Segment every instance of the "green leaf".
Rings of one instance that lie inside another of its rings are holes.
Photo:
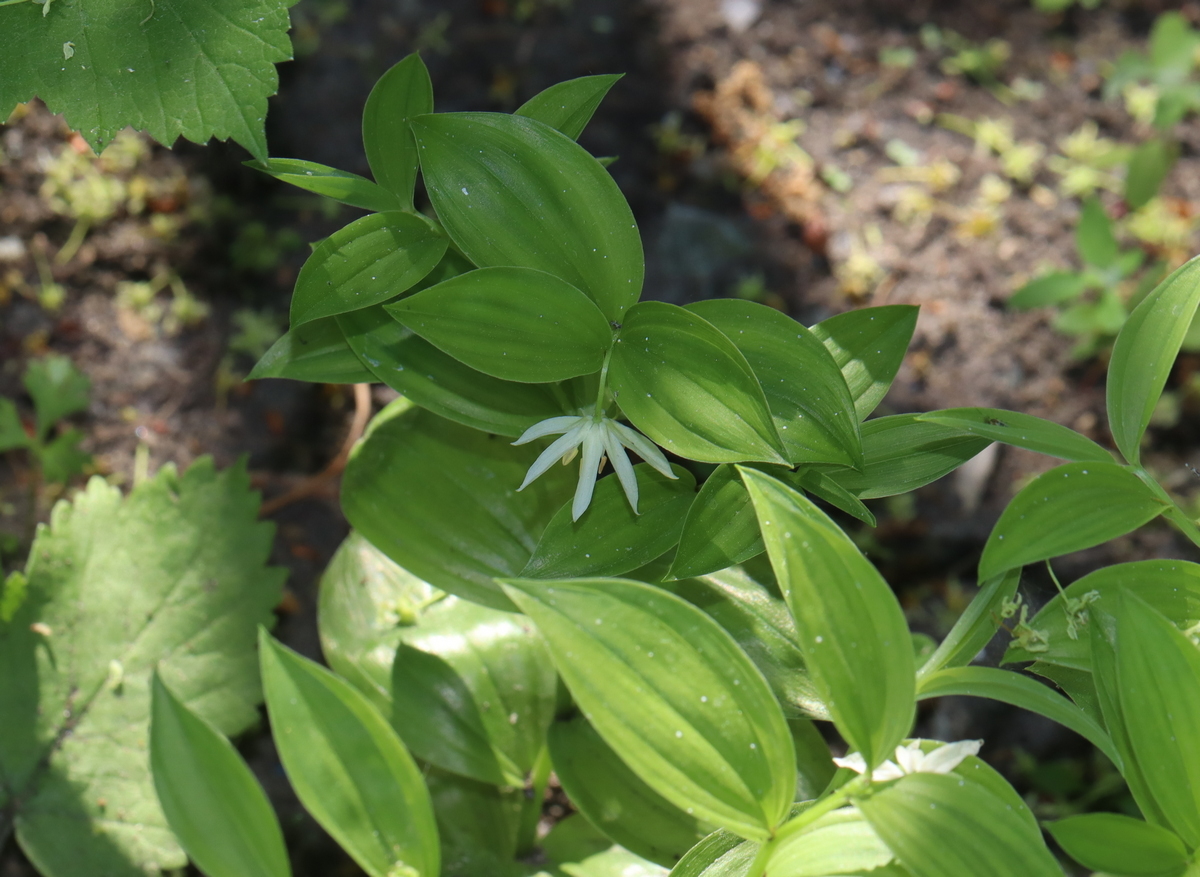
[[[84,468],[91,460],[91,456],[78,448],[85,436],[80,430],[70,429],[57,436],[41,448],[36,448],[35,451],[42,469],[42,476],[45,481],[53,483],[65,483],[82,472]]]
[[[412,124],[420,149],[422,170],[432,203],[446,231],[473,263],[480,267],[517,266],[542,270],[557,276],[586,293],[609,320],[618,321],[640,294],[644,268],[640,238],[631,211],[612,177],[582,147],[549,126],[525,117],[484,113],[422,115]]]
[[[672,803],[702,819],[756,839],[765,839],[789,812],[795,786],[795,759],[786,723],[763,677],[730,636],[702,611],[657,587],[621,579],[578,579],[566,581],[508,580],[506,593],[537,624],[574,699],[601,737],[644,782]]]
[[[826,875],[868,872],[874,873],[874,869],[888,864],[895,857],[861,814],[849,807],[831,812],[818,819],[801,833],[790,835],[779,844],[768,860],[766,873],[786,875],[790,877],[826,877]]]
[[[505,380],[534,383],[553,382],[599,371],[612,342],[612,328],[594,303],[579,290],[553,275],[535,269],[508,267],[477,269],[444,281],[385,308],[395,319],[449,355],[480,372]]]
[[[872,512],[855,496],[827,474],[815,469],[801,469],[795,472],[770,473],[775,477],[794,487],[802,489],[872,527],[876,526],[876,519]]]
[[[641,567],[668,551],[677,544],[688,509],[696,498],[694,476],[681,466],[672,466],[676,479],[668,479],[648,464],[642,463],[633,467],[639,486],[639,512],[635,513],[626,498],[615,474],[600,479],[596,486],[589,512],[578,521],[572,521],[571,503],[565,504],[548,524],[533,554],[520,575],[531,578],[555,578],[602,575],[619,575]]]
[[[613,844],[582,816],[571,816],[557,823],[541,843],[544,854],[555,865],[554,874],[569,877],[668,877],[667,870],[628,850]],[[540,871],[536,877],[551,877],[544,871]]]
[[[926,675],[943,668],[969,664],[994,636],[999,626],[999,611],[1001,606],[1015,594],[1020,582],[1020,570],[1013,570],[1003,576],[998,576],[985,582],[937,649],[918,670],[918,685]]]
[[[420,771],[393,729],[360,692],[328,670],[286,648],[260,629],[261,671],[274,740],[289,781],[306,810],[371,877],[391,877],[408,869],[418,877],[437,877],[440,869],[438,835],[430,798]]]
[[[759,850],[759,844],[744,840],[732,833],[722,830],[718,830],[704,839],[685,855],[670,873],[669,877],[744,877]]]
[[[272,525],[257,521],[258,495],[250,490],[244,466],[217,474],[209,460],[200,460],[180,476],[167,466],[123,500],[119,490],[94,477],[72,503],[58,502],[30,552],[26,597],[8,624],[0,626],[0,715],[5,717],[0,742],[0,834],[15,825],[17,840],[38,871],[48,877],[134,877],[152,869],[182,867],[186,862],[155,797],[147,750],[151,703],[150,678],[155,667],[185,705],[224,734],[237,733],[258,720],[259,689],[253,628],[268,621],[281,593],[283,570],[265,566],[271,549]]]
[[[983,581],[1027,564],[1095,546],[1138,528],[1163,512],[1165,505],[1140,478],[1120,465],[1110,462],[1066,463],[1042,474],[1029,483],[1010,501],[988,537],[979,565],[979,579]]]
[[[1162,184],[1178,157],[1178,147],[1174,144],[1158,138],[1152,138],[1140,144],[1133,152],[1129,160],[1125,183],[1125,200],[1132,211],[1141,208],[1157,195]]]
[[[872,767],[891,757],[895,746],[907,735],[914,719],[915,669],[909,634],[901,608],[886,582],[840,529],[810,501],[791,488],[757,471],[740,469],[751,496],[775,574],[795,621],[807,668],[838,729],[853,750],[860,751]]]
[[[24,603],[28,593],[28,580],[24,573],[18,570],[12,570],[0,584],[0,622],[7,624],[15,617],[16,613]]]
[[[696,818],[686,814],[647,785],[621,760],[581,715],[570,720],[555,722],[550,728],[548,740],[555,773],[571,801],[589,821],[613,841],[642,857],[669,867],[713,829]]]
[[[984,697],[1037,713],[1078,733],[1102,751],[1114,764],[1121,765],[1121,758],[1104,728],[1083,710],[1049,687],[1017,672],[978,666],[962,666],[939,670],[924,677],[918,684],[918,699],[953,695]]]
[[[418,54],[412,53],[391,67],[375,84],[368,98],[363,111],[362,135],[368,163],[378,184],[399,198],[402,208],[411,209],[418,166],[417,147],[409,124],[414,117],[434,112],[434,102],[432,85],[428,71]]]
[[[1023,648],[1014,639],[1003,658],[1004,663],[1036,660],[1090,672],[1092,668],[1091,652],[1088,637],[1080,635],[1079,628],[1088,624],[1086,606],[1097,606],[1111,613],[1118,593],[1122,588],[1128,588],[1179,627],[1189,627],[1200,615],[1200,565],[1182,560],[1149,560],[1111,565],[1095,571],[1076,580],[1046,603],[1028,623],[1046,634],[1045,649],[1034,653]]]
[[[1200,302],[1200,259],[1194,258],[1171,274],[1132,311],[1117,337],[1110,360],[1107,388],[1107,407],[1112,435],[1124,458],[1135,465],[1139,459],[1139,445],[1162,391],[1183,339]]]
[[[1042,841],[1039,830],[1013,811],[1012,806],[980,784],[952,775],[918,773],[906,776],[871,797],[857,801],[856,806],[904,866],[916,877],[1032,877],[1062,877],[1062,871]]]
[[[665,583],[661,586],[701,609],[730,634],[767,680],[788,719],[805,716],[829,720],[829,710],[821,700],[805,667],[794,621],[786,605],[777,593],[754,579],[740,568],[731,568],[706,576]],[[820,776],[812,776],[813,785],[823,788]],[[823,759],[830,765],[827,748]]]
[[[1112,222],[1098,199],[1093,196],[1085,200],[1076,230],[1076,246],[1083,261],[1096,268],[1105,269],[1113,265],[1118,253],[1118,247],[1113,231]]]
[[[337,317],[337,323],[352,350],[378,379],[419,405],[441,416],[481,431],[515,438],[536,422],[565,413],[563,407],[549,386],[503,381],[472,369],[437,348],[394,320],[381,305]]]
[[[813,333],[778,310],[752,302],[733,299],[713,299],[688,305],[688,309],[706,319],[730,339],[746,359],[762,387],[788,461],[793,464],[824,462],[858,467],[863,462],[858,420],[847,383],[828,349]]]
[[[1075,860],[1089,869],[1124,875],[1143,875],[1147,877],[1163,877],[1182,874],[1188,862],[1188,853],[1178,836],[1164,828],[1131,817],[1113,813],[1089,813],[1047,823],[1046,828],[1063,849]]]
[[[78,412],[86,410],[91,385],[87,376],[75,367],[68,357],[51,355],[30,361],[23,376],[23,383],[34,403],[37,425],[37,439],[43,440],[57,421]]]
[[[0,61],[0,115],[37,95],[53,113],[64,113],[68,125],[79,132],[98,153],[127,125],[147,132],[167,148],[181,135],[197,143],[232,138],[262,162],[268,159],[264,125],[268,97],[277,91],[278,79],[274,64],[290,60],[288,0],[219,1],[162,8],[110,0],[83,0],[46,7],[27,2],[0,8],[0,27],[7,49]],[[63,44],[74,43],[74,56],[64,61]]]
[[[511,611],[512,606],[493,579],[516,574],[526,566],[545,527],[574,491],[575,473],[557,466],[519,493],[515,490],[539,452],[530,446],[512,447],[507,441],[455,424],[399,400],[376,417],[364,440],[353,450],[342,480],[342,506],[347,518],[358,531],[397,563],[434,586],[491,607]]]
[[[321,242],[301,268],[292,299],[290,317],[292,328],[320,318],[354,311],[383,302],[407,290],[428,274],[440,262],[449,242],[432,221],[409,213],[388,212],[368,215],[352,222]]]
[[[991,443],[988,439],[972,435],[959,429],[921,421],[919,414],[903,414],[876,418],[862,424],[862,437],[865,462],[860,472],[844,469],[821,468],[828,478],[860,499],[878,498],[912,491],[944,476],[972,458]]]
[[[1088,438],[1062,425],[1030,415],[1001,409],[983,408],[958,408],[940,410],[917,416],[918,421],[935,423],[995,441],[1072,461],[1096,461],[1110,463],[1113,459],[1112,454]]]
[[[555,84],[540,92],[516,110],[514,114],[535,119],[554,128],[573,140],[577,140],[601,102],[613,85],[622,78],[624,74],[580,77]]]
[[[308,382],[344,384],[376,382],[376,377],[366,367],[349,345],[335,318],[327,317],[303,324],[290,330],[277,340],[252,369],[246,380],[269,378],[286,378]]]
[[[1149,45],[1149,58],[1159,77],[1168,77],[1177,81],[1190,72],[1194,63],[1194,51],[1200,38],[1192,28],[1185,17],[1177,12],[1167,12],[1157,17],[1151,31]]]
[[[418,758],[450,771],[496,785],[522,788],[541,750],[557,704],[557,676],[543,640],[522,616],[506,613],[448,596],[425,609],[415,625],[402,628],[391,675],[392,723]]]
[[[530,871],[515,862],[518,832],[525,800],[525,789],[503,789],[493,785],[475,781],[430,767],[426,771],[426,781],[433,804],[441,843],[442,877],[528,877]]]
[[[623,328],[612,351],[609,375],[613,391],[622,410],[636,428],[667,450],[687,458],[707,462],[761,461],[784,464],[784,450],[761,387],[745,357],[724,334],[705,320],[683,308],[660,302],[648,301],[637,304],[624,318]]]
[[[291,871],[280,825],[259,782],[227,739],[173,695],[156,673],[153,677],[150,734],[150,759],[157,795],[171,828],[192,861],[210,877],[287,877]]]
[[[0,397],[0,452],[29,447],[31,442],[23,427],[15,405],[10,399]]]
[[[722,570],[755,556],[765,550],[749,496],[736,469],[730,464],[721,464],[706,480],[688,509],[679,540],[679,547],[669,573],[671,579],[682,579]]]
[[[1028,309],[1059,304],[1076,298],[1094,284],[1089,274],[1069,271],[1056,271],[1039,276],[1025,284],[1010,297],[1007,303],[1009,307],[1019,309]]]
[[[1125,588],[1117,598],[1116,629],[1116,679],[1121,715],[1128,737],[1130,754],[1137,762],[1151,794],[1173,827],[1190,849],[1200,843],[1200,713],[1200,650],[1166,618]],[[1111,712],[1105,703],[1105,720]]]
[[[860,420],[865,419],[883,399],[901,364],[916,325],[919,308],[911,305],[889,305],[860,309],[833,316],[811,327],[811,332],[824,343],[844,375]]]
[[[373,212],[380,212],[401,210],[406,206],[396,195],[364,177],[314,162],[295,159],[271,158],[264,161],[247,161],[246,165],[299,188],[356,207]]]

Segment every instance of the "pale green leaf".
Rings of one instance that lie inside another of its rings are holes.
[[[258,720],[259,687],[253,628],[268,621],[281,593],[283,570],[264,566],[271,548],[271,524],[257,522],[258,501],[243,466],[219,474],[203,459],[180,476],[167,466],[123,500],[119,491],[95,477],[72,503],[60,502],[35,541],[28,567],[28,594],[14,618],[0,629],[0,715],[5,717],[0,747],[0,834],[10,819],[23,850],[46,877],[133,877],[152,867],[181,867],[185,861],[155,797],[147,749],[151,701],[150,678],[155,667],[188,708],[225,734],[236,733]]]

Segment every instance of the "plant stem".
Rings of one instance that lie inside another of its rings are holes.
[[[851,780],[789,821],[780,826],[773,837],[763,844],[744,877],[770,877],[766,873],[766,867],[771,856],[781,843],[794,835],[802,832],[823,816],[841,807],[870,786],[870,775],[861,775]]]
[[[542,813],[542,805],[552,766],[547,745],[543,745],[538,754],[533,765],[525,792],[527,796],[522,808],[517,839],[517,856],[524,856],[533,850],[537,840],[537,829]]]
[[[71,260],[77,252],[85,239],[91,224],[87,218],[79,218],[73,228],[67,240],[55,256],[55,263],[61,265],[65,264]]]

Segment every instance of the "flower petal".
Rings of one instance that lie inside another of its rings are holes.
[[[607,454],[612,463],[617,476],[633,512],[638,515],[638,504],[639,492],[636,474],[616,433],[610,429],[606,429],[604,433],[604,443]],[[605,420],[605,426],[611,426],[612,421]]]
[[[572,521],[577,521],[590,505],[598,473],[598,469],[603,452],[603,440],[604,430],[597,424],[589,422],[583,427],[583,434],[579,478],[572,506]]]
[[[572,427],[580,424],[585,418],[578,416],[568,416],[564,415],[548,418],[537,423],[528,428],[518,439],[511,443],[515,446],[524,444],[539,438],[549,435],[568,432]]]
[[[849,769],[859,774],[865,774],[867,767],[864,757],[860,752],[855,752],[841,758],[835,757],[832,761],[839,767]]]
[[[914,773],[920,771],[925,757],[920,748],[920,740],[913,740],[909,744],[897,746],[895,750],[895,762],[902,771],[906,774]]]
[[[905,771],[895,763],[889,760],[885,762],[873,771],[871,777],[873,782],[886,782],[900,778],[905,775]]]
[[[531,466],[518,490],[522,490],[530,483],[546,471],[560,458],[578,444],[587,423],[576,426],[568,430],[565,434],[555,441],[543,451]]]
[[[613,430],[622,444],[639,455],[646,462],[666,477],[673,479],[678,477],[672,470],[670,465],[662,451],[647,437],[625,425],[615,421],[608,421],[609,428]]]
[[[969,756],[977,755],[982,744],[983,740],[965,740],[943,745],[925,756],[919,770],[923,772],[946,774],[950,772]]]

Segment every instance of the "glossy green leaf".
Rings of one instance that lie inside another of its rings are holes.
[[[15,405],[10,399],[0,397],[0,452],[8,451],[14,449],[28,447],[31,442],[30,437],[26,434]]]
[[[640,295],[644,269],[640,239],[631,211],[612,177],[580,146],[548,125],[520,116],[483,113],[454,113],[422,116],[412,124],[420,149],[423,175],[437,215],[452,239],[478,267],[515,266],[539,269],[555,275],[588,294],[608,319],[618,321]]]
[[[393,211],[368,215],[353,222],[321,241],[300,270],[291,304],[290,319],[292,328],[317,319],[353,311],[383,302],[407,290],[424,277],[439,263],[449,243],[434,223],[417,215]]]
[[[24,574],[5,580],[0,646],[0,833],[11,831],[36,870],[46,877],[137,877],[159,869],[184,867],[186,859],[157,801],[148,751],[152,675],[156,670],[188,708],[227,735],[240,732],[259,719],[260,686],[255,649],[255,628],[270,621],[281,594],[284,570],[268,566],[273,525],[257,520],[260,501],[243,466],[217,473],[210,459],[201,459],[181,474],[167,464],[123,498],[120,490],[96,476],[69,502],[59,501],[36,536]]]
[[[1116,764],[1121,764],[1121,759],[1103,727],[1079,707],[1046,685],[1016,672],[981,666],[962,666],[942,669],[924,677],[918,684],[918,699],[955,695],[984,697],[1034,712],[1052,720],[1078,733],[1098,748]]]
[[[1116,813],[1089,813],[1047,823],[1046,828],[1063,849],[1075,860],[1089,869],[1136,877],[1165,877],[1182,874],[1188,862],[1188,853],[1177,835],[1159,826]]]
[[[869,872],[892,861],[894,856],[872,827],[859,812],[851,808],[843,808],[832,812],[818,819],[802,833],[790,835],[782,841],[768,859],[765,873],[785,875],[789,877],[823,877],[827,875]]]
[[[1010,805],[983,786],[952,775],[917,773],[905,777],[871,797],[857,801],[856,806],[904,866],[916,877],[1051,877],[1062,877],[1062,871],[1040,837],[1040,832],[1014,812]]]
[[[505,380],[536,383],[557,381],[599,371],[612,341],[612,331],[602,312],[582,292],[557,277],[532,268],[495,267],[469,271],[410,296],[385,308],[395,319],[449,355],[480,372]]]
[[[248,161],[246,165],[299,188],[356,207],[373,212],[402,210],[407,206],[396,195],[364,177],[314,162],[295,159],[271,158],[264,162]]]
[[[871,527],[876,527],[876,517],[860,500],[827,474],[815,469],[800,469],[795,472],[771,473],[783,482],[812,494]]]
[[[1200,712],[1200,649],[1167,619],[1127,589],[1117,596],[1116,675],[1121,710],[1132,754],[1137,761],[1149,790],[1171,824],[1190,849],[1200,844]]]
[[[524,789],[501,788],[429,767],[425,771],[425,779],[432,800],[441,843],[442,877],[529,877],[530,869],[516,862],[517,836],[526,799]]]
[[[671,578],[680,579],[722,570],[752,557],[765,550],[749,496],[736,469],[730,464],[721,464],[705,481],[687,512],[679,542],[679,547],[669,573]]]
[[[842,469],[823,469],[830,479],[861,499],[877,498],[908,492],[943,477],[973,457],[990,444],[989,440],[954,428],[920,421],[918,414],[903,414],[877,418],[861,424],[865,462],[861,471]]]
[[[364,107],[362,125],[362,136],[368,162],[377,183],[400,199],[402,208],[411,208],[418,167],[417,147],[409,125],[414,117],[433,112],[434,104],[432,85],[428,71],[418,54],[412,53],[391,67],[375,84]]]
[[[329,317],[303,324],[290,330],[277,340],[253,368],[246,379],[282,378],[321,383],[371,383],[377,380],[350,347],[335,318]]]
[[[886,582],[837,525],[801,494],[764,474],[743,468],[741,472],[749,490],[776,577],[793,615],[807,668],[841,735],[874,766],[891,757],[894,747],[907,735],[914,718],[915,670],[907,625],[899,605]]]
[[[697,497],[694,478],[689,471],[679,466],[672,466],[676,479],[668,479],[648,464],[642,463],[633,467],[639,486],[639,514],[633,511],[614,473],[597,481],[589,513],[573,522],[570,503],[565,504],[550,521],[521,575],[532,578],[559,578],[602,575],[619,575],[641,567],[670,550],[679,540],[687,511]]]
[[[918,415],[918,421],[935,423],[995,441],[1072,461],[1112,462],[1113,456],[1109,451],[1077,432],[1054,422],[1018,412],[988,408],[958,408],[940,410]]]
[[[1110,267],[1117,257],[1118,247],[1113,231],[1112,222],[1099,200],[1094,196],[1085,200],[1076,229],[1076,246],[1083,261],[1092,266],[1102,269]]]
[[[1179,627],[1187,627],[1200,617],[1200,565],[1182,560],[1146,560],[1112,565],[1095,571],[1076,580],[1046,603],[1029,622],[1029,626],[1045,633],[1046,641],[1036,653],[1026,650],[1014,639],[1005,654],[1003,662],[1040,661],[1091,672],[1092,667],[1089,638],[1083,629],[1088,623],[1087,607],[1096,606],[1112,613],[1116,595],[1122,588],[1128,588]]]
[[[392,670],[392,722],[415,755],[442,768],[485,782],[522,788],[542,748],[557,705],[557,676],[544,642],[524,617],[492,609],[448,596],[423,611],[418,624],[402,630]]]
[[[660,302],[640,302],[625,315],[623,327],[612,352],[609,377],[619,405],[634,426],[664,448],[687,458],[707,462],[759,461],[784,464],[783,449],[761,386],[745,357],[723,333],[707,321],[681,307]]]
[[[1165,506],[1143,481],[1128,470],[1112,462],[1067,463],[1043,473],[1023,488],[1004,510],[988,538],[979,565],[979,580],[986,580],[1023,565],[1092,547],[1136,529],[1160,514]]]
[[[150,734],[150,761],[159,801],[174,833],[196,866],[211,877],[286,877],[291,873],[280,825],[261,786],[227,738],[175,697],[155,672],[153,677]]]
[[[916,325],[919,308],[911,305],[887,305],[856,310],[833,316],[811,327],[811,332],[826,345],[845,378],[860,420],[865,419],[883,399],[901,364]]]
[[[1142,143],[1132,152],[1128,164],[1125,183],[1125,201],[1132,210],[1140,209],[1157,195],[1162,184],[1177,159],[1179,152],[1178,147],[1161,138],[1152,138]]]
[[[695,816],[752,838],[765,839],[788,813],[795,787],[795,759],[786,723],[763,677],[729,635],[701,610],[654,586],[621,579],[578,579],[567,581],[510,580],[505,587],[510,597],[537,624],[575,701],[604,740],[641,779],[669,801]]]
[[[759,850],[759,844],[744,840],[731,832],[720,830],[710,835],[690,850],[671,871],[669,877],[744,877]]]
[[[622,78],[623,74],[580,77],[555,84],[540,92],[516,110],[514,114],[535,119],[554,128],[573,140],[577,140],[601,102],[613,85]]]
[[[33,401],[36,415],[38,439],[45,439],[52,427],[61,419],[86,409],[91,386],[90,379],[65,356],[51,355],[30,361],[22,377],[23,384]]]
[[[264,690],[275,743],[290,783],[305,808],[370,877],[392,877],[406,868],[418,877],[437,877],[440,868],[438,835],[430,798],[420,771],[391,726],[355,688],[326,669],[288,649],[260,630],[260,653]]]
[[[394,320],[380,305],[337,317],[337,322],[351,348],[378,379],[419,405],[441,416],[473,428],[502,436],[517,437],[534,423],[564,413],[562,405],[550,387],[501,380],[474,370],[445,353]]]
[[[1188,328],[1200,302],[1200,259],[1192,259],[1169,276],[1132,311],[1116,340],[1110,360],[1107,387],[1107,407],[1110,426],[1115,442],[1127,461],[1137,464],[1139,457],[1139,446]]]
[[[1025,284],[1010,297],[1007,303],[1009,307],[1020,309],[1028,309],[1059,304],[1076,298],[1093,285],[1091,278],[1085,273],[1066,271],[1057,271],[1039,276]]]
[[[626,765],[581,715],[570,720],[556,722],[550,728],[548,740],[555,773],[572,803],[594,825],[614,842],[647,859],[671,867],[685,853],[712,831],[712,827],[687,814],[653,790]]]
[[[564,467],[555,467],[518,494],[516,489],[539,452],[527,446],[513,447],[506,440],[464,427],[419,409],[402,398],[377,415],[365,438],[353,451],[342,479],[342,506],[347,518],[365,537],[401,566],[438,588],[488,606],[511,611],[511,604],[495,583],[494,577],[515,575],[527,564],[547,523],[573,493],[577,474]]]
[[[794,620],[781,597],[740,568],[730,568],[704,576],[665,583],[661,586],[703,610],[728,632],[763,674],[785,714],[790,718],[805,716],[828,720],[830,716],[805,668]],[[814,784],[819,784],[819,777],[812,777]],[[825,761],[829,758],[826,748]]]
[[[858,420],[847,383],[828,349],[813,333],[778,310],[753,302],[735,299],[712,299],[688,305],[688,310],[700,315],[726,335],[743,354],[762,387],[788,461],[793,464],[825,462],[857,467],[863,462]]]
[[[1020,570],[1013,570],[1002,576],[998,576],[985,582],[944,639],[925,663],[917,670],[918,682],[927,675],[943,668],[969,664],[975,657],[992,639],[999,627],[999,610],[1006,601],[1011,600],[1020,583]]]

